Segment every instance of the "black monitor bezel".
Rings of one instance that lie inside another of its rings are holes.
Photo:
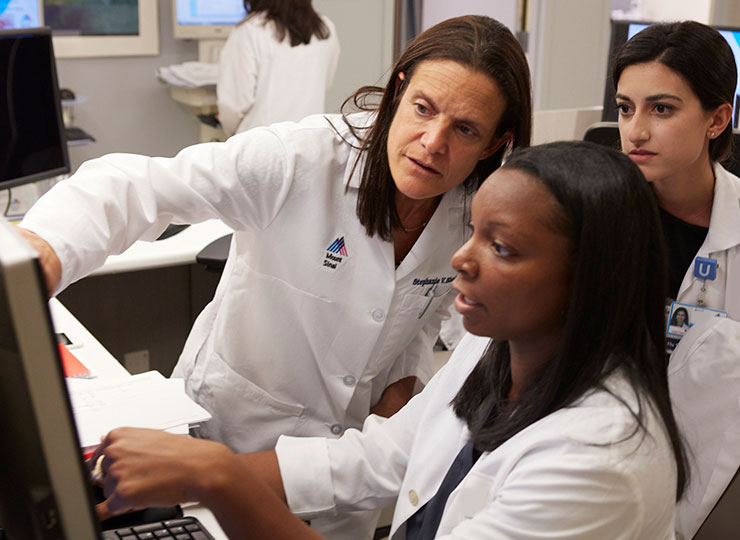
[[[52,90],[56,118],[61,151],[64,164],[60,166],[20,177],[4,180],[0,178],[0,190],[3,190],[69,173],[71,169],[67,141],[64,128],[62,109],[51,30],[49,27],[40,27],[36,28],[12,29],[0,29],[0,39],[4,39],[6,36],[19,37],[26,35],[37,37],[45,37],[49,47]]]
[[[3,425],[18,427],[33,442],[26,448],[10,445],[2,451],[13,460],[12,466],[35,470],[33,485],[1,485],[0,489],[7,490],[0,499],[18,498],[36,501],[37,497],[29,497],[30,493],[52,493],[38,500],[35,507],[24,507],[25,516],[7,515],[7,509],[0,512],[6,520],[2,525],[17,533],[24,532],[23,540],[57,538],[72,540],[99,540],[100,528],[94,509],[92,490],[88,480],[75,422],[46,298],[46,291],[37,253],[25,242],[9,223],[0,220],[0,279],[4,280],[5,301],[0,309],[7,309],[11,327],[4,330],[11,333],[16,349],[9,351],[7,361],[16,360],[16,373],[23,374],[16,380],[3,380],[1,386],[6,385],[8,404],[23,402],[30,416],[17,417],[20,411],[11,407],[2,407]],[[29,534],[26,527],[30,524],[38,524]]]

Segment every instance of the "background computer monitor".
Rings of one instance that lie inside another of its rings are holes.
[[[174,31],[174,38],[193,39],[225,39],[235,24],[243,19],[247,13],[241,0],[172,0]]]
[[[612,61],[619,48],[634,35],[651,24],[647,22],[617,20],[611,22],[611,33],[608,68],[607,73],[602,117],[602,121],[617,121],[618,117],[615,100],[615,93],[611,76]],[[733,127],[738,129],[738,117],[740,110],[740,29],[736,28],[714,26],[727,41],[733,51],[738,69],[738,79],[733,106]]]
[[[0,30],[0,123],[0,190],[26,183],[48,178],[69,172],[70,168],[62,114],[51,34],[48,28]]]
[[[37,255],[7,222],[0,220],[0,418],[2,478],[0,482],[0,528],[4,528],[7,540],[91,540],[99,538],[92,500],[54,335]]]
[[[32,28],[42,26],[43,20],[43,8],[42,4],[43,0],[10,0],[4,2],[0,0],[0,29]]]

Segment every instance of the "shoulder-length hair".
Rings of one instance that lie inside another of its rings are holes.
[[[508,343],[494,340],[453,401],[455,413],[467,421],[478,450],[492,450],[526,427],[553,412],[572,404],[592,388],[602,388],[606,377],[618,368],[623,372],[635,391],[638,406],[635,432],[644,427],[646,408],[654,406],[662,420],[672,445],[678,468],[678,497],[683,493],[688,467],[670,403],[667,378],[667,357],[664,350],[666,279],[667,266],[660,219],[654,195],[639,169],[627,156],[607,147],[585,142],[558,142],[514,152],[502,167],[523,172],[541,183],[553,196],[561,208],[559,214],[550,225],[570,240],[570,290],[563,318],[562,339],[558,350],[514,403],[507,404],[507,394],[510,387]]]
[[[737,69],[733,53],[728,43],[716,29],[694,21],[655,24],[646,28],[627,41],[616,54],[612,68],[612,79],[615,90],[623,70],[630,65],[654,61],[661,63],[682,77],[693,91],[706,111],[712,111],[721,105],[726,103],[733,105],[737,81]],[[731,155],[733,142],[731,121],[722,133],[710,141],[709,146],[710,160],[718,162],[726,161]]]
[[[310,0],[243,0],[244,7],[247,12],[254,13],[262,12],[267,19],[275,24],[277,37],[279,41],[283,40],[287,34],[293,47],[303,44],[308,44],[314,35],[319,39],[327,39],[331,33],[319,15],[313,8]]]
[[[690,324],[688,312],[685,308],[681,307],[675,309],[671,318],[670,325],[674,326],[678,326],[677,315],[682,312],[684,316],[684,324],[688,325]]]
[[[364,111],[377,110],[376,120],[362,138],[360,155],[365,154],[365,164],[361,174],[361,182],[357,204],[357,215],[370,237],[376,234],[386,240],[392,239],[392,229],[401,225],[395,206],[395,184],[391,175],[387,155],[388,132],[402,96],[417,66],[425,60],[452,60],[472,70],[485,74],[497,83],[506,99],[506,107],[494,136],[501,137],[508,129],[513,135],[513,147],[529,146],[531,137],[532,105],[529,69],[525,55],[518,41],[504,25],[486,16],[463,16],[441,22],[422,33],[411,42],[393,67],[386,87],[364,86],[344,102],[342,110],[350,103]],[[485,178],[500,165],[506,148],[502,147],[499,151],[479,162],[464,184],[468,191],[475,191]],[[370,103],[380,95],[380,104]],[[399,82],[399,73],[405,73],[405,78]]]

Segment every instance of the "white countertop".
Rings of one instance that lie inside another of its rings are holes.
[[[138,241],[122,254],[110,256],[102,267],[95,271],[90,275],[101,275],[195,263],[195,256],[205,247],[213,241],[233,231],[219,219],[214,219],[190,226],[176,234],[166,239],[154,241]]]

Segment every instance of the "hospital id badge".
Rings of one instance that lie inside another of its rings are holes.
[[[667,320],[666,333],[666,352],[671,354],[681,339],[689,329],[693,326],[709,319],[718,317],[727,318],[727,312],[674,301],[670,305],[666,304],[666,316]]]

